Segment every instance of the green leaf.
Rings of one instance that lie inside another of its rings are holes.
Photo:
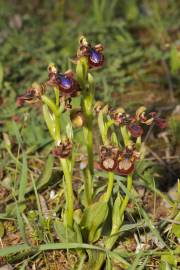
[[[61,242],[65,243],[72,242],[76,242],[77,240],[76,233],[71,229],[64,225],[59,219],[55,219],[54,224],[54,228],[57,235]]]
[[[136,270],[138,265],[139,265],[139,263],[143,253],[143,250],[142,250],[136,254],[134,260],[132,264],[128,269],[129,270]]]
[[[171,229],[172,233],[174,233],[176,237],[180,238],[180,224],[173,223],[172,227],[172,231]],[[178,222],[180,222],[180,211],[175,218],[174,220]]]
[[[44,167],[44,170],[42,174],[37,181],[37,189],[39,189],[46,185],[47,184],[48,184],[51,177],[53,171],[53,167],[54,157],[51,155],[49,155]]]
[[[119,212],[120,214],[120,209],[122,202],[122,198],[120,194],[118,193],[115,201],[113,206],[112,215],[112,234],[117,232],[118,229],[119,231],[119,227],[122,222],[122,217],[120,217]]]
[[[173,268],[166,262],[161,262],[160,266],[160,270],[173,270]]]
[[[3,76],[4,78],[3,66],[1,62],[0,65],[0,90],[3,86]]]
[[[91,243],[95,238],[97,241],[97,237],[96,232],[104,223],[108,214],[108,206],[107,202],[96,202],[85,209],[84,211],[80,225],[82,229],[89,232],[88,239]]]
[[[12,121],[12,125],[13,133],[15,134],[18,144],[18,145],[22,146],[23,144],[23,143],[19,130],[18,126],[15,121]]]
[[[111,251],[109,255],[111,258],[116,260],[120,263],[122,263],[124,268],[122,269],[126,269],[131,265],[123,258],[122,257],[120,253],[121,252]]]
[[[18,245],[15,245],[3,248],[0,249],[0,256],[7,256],[11,254],[18,253],[18,252],[31,250],[31,247],[26,244],[22,244]]]
[[[147,225],[150,229],[154,236],[157,237],[157,238],[162,245],[162,246],[167,247],[167,245],[162,238],[159,232],[156,228],[147,214],[142,207],[141,209],[139,209],[140,212],[144,218]]]
[[[55,121],[54,117],[50,111],[49,110],[47,105],[43,105],[43,113],[46,124],[51,135],[54,140],[56,139],[55,132]]]
[[[173,266],[177,266],[177,261],[176,256],[174,256],[174,255],[170,253],[166,255],[162,255],[161,257],[161,261],[164,262],[165,262]]]
[[[96,250],[87,250],[88,256],[88,269],[99,270],[102,265],[104,260],[106,259],[106,255],[103,253]]]
[[[77,62],[76,69],[76,73],[78,81],[79,82],[82,89],[84,90],[86,79],[88,69],[88,65],[87,58],[85,57],[81,57],[81,59]]]
[[[106,263],[106,270],[112,270],[112,263],[110,258],[108,257],[110,256],[107,256]]]
[[[171,70],[173,74],[177,74],[176,73],[180,68],[180,56],[178,51],[176,47],[177,46],[172,46],[170,54],[170,60]]]
[[[16,208],[17,222],[20,233],[20,234],[22,238],[25,243],[27,242],[26,238],[25,229],[24,223],[22,218],[18,203],[17,202],[16,200],[15,204],[16,202]]]
[[[4,226],[2,222],[0,222],[0,237],[1,239],[4,235],[4,231],[5,232]]]
[[[76,240],[78,243],[82,243],[83,241],[82,235],[81,232],[79,225],[75,222],[74,223],[74,227],[73,225],[74,229],[74,230],[76,234]]]
[[[7,205],[6,208],[6,217],[16,217],[17,214],[16,209],[16,203],[11,203]],[[26,208],[26,207],[25,203],[19,203],[18,206],[18,210],[21,214]]]

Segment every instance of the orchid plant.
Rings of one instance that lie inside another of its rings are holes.
[[[165,121],[158,116],[155,112],[148,113],[145,107],[138,108],[135,115],[131,115],[122,108],[113,108],[101,102],[94,102],[94,93],[95,87],[92,74],[94,70],[103,66],[104,62],[103,46],[100,44],[92,46],[83,35],[79,41],[79,46],[77,51],[77,55],[73,62],[76,66],[75,71],[70,70],[61,73],[54,64],[50,64],[48,68],[48,80],[40,85],[35,83],[28,89],[24,95],[18,97],[17,103],[20,107],[25,103],[39,103],[42,107],[43,116],[48,129],[49,133],[53,140],[52,153],[59,162],[60,168],[63,172],[64,186],[65,207],[62,211],[60,216],[55,218],[54,225],[55,229],[60,228],[62,234],[65,233],[59,240],[66,239],[66,242],[93,243],[108,250],[112,250],[119,237],[119,232],[124,221],[124,216],[130,197],[133,186],[133,178],[136,168],[136,161],[141,158],[141,139],[144,132],[144,126],[147,125],[157,124],[161,129],[166,126]],[[81,149],[81,147],[77,149],[74,135],[76,129],[82,129],[86,151],[83,155],[86,160],[81,160],[79,170],[81,171],[83,186],[81,189],[84,196],[78,196],[73,189],[73,180],[74,170],[79,164],[76,160],[77,155]],[[95,252],[87,248],[86,252],[77,250],[77,254],[85,260],[89,270],[90,269],[96,270],[101,269],[106,260],[108,264],[108,259],[102,251]],[[126,194],[121,194],[120,190],[113,192],[116,175],[124,176],[127,180]],[[101,145],[95,150],[93,134],[94,120],[97,120],[101,141]],[[104,189],[97,190],[95,184],[96,175],[100,172],[104,172],[103,176],[107,183]],[[111,220],[111,226],[105,234],[103,229],[107,221],[109,215]],[[75,107],[73,100],[80,98],[79,107]],[[53,89],[54,93],[54,98],[52,98],[52,94],[48,95],[49,89]],[[68,123],[65,128],[64,115],[68,118]],[[128,266],[127,261],[122,261],[125,270]],[[79,202],[75,209],[75,200]],[[112,210],[110,212],[110,200]]]

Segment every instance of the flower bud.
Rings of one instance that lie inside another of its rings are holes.
[[[105,114],[107,114],[109,111],[109,105],[102,103],[104,102],[99,101],[95,103],[94,108],[95,113],[97,113],[97,114],[101,111]]]
[[[70,114],[70,118],[72,123],[72,126],[75,128],[80,128],[84,125],[85,121],[85,118],[81,110],[79,109],[75,109],[73,110],[72,110]]]
[[[3,135],[4,143],[7,148],[11,148],[11,142],[7,133],[4,132]]]
[[[146,111],[146,107],[142,106],[138,108],[136,112],[136,119],[139,121],[145,112]]]

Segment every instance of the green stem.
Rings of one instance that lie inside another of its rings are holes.
[[[121,133],[124,141],[125,146],[127,146],[129,142],[130,139],[129,136],[126,126],[121,126],[120,131],[121,129]]]
[[[126,209],[129,199],[129,193],[131,192],[132,186],[132,175],[128,175],[127,182],[127,190],[126,195],[122,203],[119,214],[121,217],[120,219],[121,221],[119,225],[119,226],[116,227],[116,232],[115,230],[111,231],[111,235],[117,233],[119,231],[123,221],[123,218],[122,218]],[[107,250],[111,250],[115,243],[119,237],[119,234],[118,234],[106,239],[105,243],[105,247]],[[99,270],[100,270],[106,258],[105,254],[101,253],[102,254],[99,254],[98,260],[95,266],[94,265],[94,269]]]
[[[141,136],[137,138],[136,141],[136,148],[139,152],[140,151],[142,142],[141,140]]]
[[[82,254],[80,257],[80,260],[77,270],[82,270],[84,267],[84,262],[86,258],[86,254]]]
[[[60,140],[60,116],[58,116],[54,115],[55,119],[54,122],[55,120],[55,140],[58,141]]]
[[[18,168],[24,165],[15,157],[10,148],[10,147],[5,145],[7,151],[12,159],[15,163]]]
[[[87,206],[91,204],[92,194],[92,177],[88,168],[86,168],[86,170],[85,168],[83,172],[84,176],[84,188],[85,198]]]
[[[56,87],[54,87],[54,91],[56,100],[56,105],[58,108],[59,104],[59,89]]]
[[[126,209],[129,199],[129,193],[131,192],[132,186],[132,174],[130,174],[129,176],[128,174],[127,181],[127,192],[125,197],[122,203],[119,215],[121,216],[125,214],[124,213]],[[120,225],[121,227],[121,224]]]
[[[86,115],[86,119],[87,119],[86,123],[86,127],[84,127],[84,135],[86,142],[87,151],[88,157],[88,165],[91,175],[95,174],[94,173],[94,165],[93,148],[93,142],[92,125],[92,117],[88,115]]]
[[[88,168],[90,176],[86,177],[85,180],[85,191],[87,198],[88,202],[91,202],[92,198],[93,190],[93,181],[94,169],[93,140],[93,135],[92,131],[93,127],[93,119],[92,108],[94,96],[94,88],[93,77],[89,74],[88,73],[88,65],[87,58],[85,57],[79,60],[77,64],[76,71],[77,77],[79,82],[82,89],[82,97],[81,102],[82,108],[85,118],[85,124],[84,128],[83,128],[85,141],[87,150],[88,160]]]
[[[48,106],[55,115],[58,115],[58,109],[54,102],[49,98],[45,95],[43,95],[42,94],[41,99],[43,102],[44,103]]]
[[[66,159],[60,159],[62,168],[64,173],[65,185],[65,193],[66,201],[65,218],[65,223],[66,223],[68,227],[72,228],[73,222],[73,204],[74,198],[73,194],[72,179],[72,174],[68,165],[68,160]]]
[[[107,190],[105,194],[103,199],[108,202],[111,196],[113,188],[114,178],[114,173],[113,172],[109,172],[108,177],[108,181]]]
[[[86,144],[88,159],[88,169],[89,173],[88,174],[88,178],[85,179],[85,185],[88,190],[86,190],[86,193],[88,193],[88,201],[90,202],[92,201],[93,187],[93,182],[94,168],[94,164],[93,145],[93,135],[92,131],[93,127],[92,122],[92,113],[86,105],[86,99],[85,97],[82,101],[83,104],[82,105],[84,113],[86,120],[86,126],[83,128],[84,132],[84,136]]]

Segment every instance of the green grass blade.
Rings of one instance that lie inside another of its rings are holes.
[[[39,189],[48,183],[52,174],[53,169],[53,165],[54,159],[52,155],[49,155],[49,156],[45,164],[44,170],[42,176],[38,179],[37,184],[37,189]]]
[[[50,250],[65,249],[86,249],[97,250],[101,251],[106,252],[106,250],[98,246],[88,244],[80,243],[50,243],[48,244],[44,244],[39,246],[39,250],[42,251]]]
[[[3,86],[3,76],[4,78],[3,66],[1,62],[0,65],[0,90]]]
[[[143,252],[142,249],[141,251],[137,253],[134,260],[132,265],[127,269],[130,270],[137,270],[137,266],[139,265],[139,262],[142,256]]]
[[[20,233],[21,238],[23,239],[24,243],[28,243],[27,242],[25,231],[25,228],[23,220],[21,215],[21,211],[20,211],[18,203],[15,197],[14,196],[15,201],[16,209],[17,223]]]
[[[149,258],[150,257],[147,257],[143,260],[145,261],[141,264],[143,265],[140,265],[137,269],[137,270],[141,270],[145,269],[146,264],[147,266],[147,262]]]
[[[39,197],[35,181],[34,180],[33,176],[31,176],[33,187],[35,195],[37,207],[38,208],[38,212],[41,222],[43,220],[43,216],[40,203]]]
[[[15,121],[13,121],[12,124],[13,131],[15,135],[19,146],[22,147],[23,143],[19,130],[17,125]]]
[[[5,247],[0,249],[0,256],[7,256],[18,252],[27,251],[29,250],[30,252],[31,247],[29,245],[25,244],[18,244],[20,245],[15,245],[7,247]]]
[[[18,196],[19,202],[23,201],[24,200],[25,192],[26,194],[27,178],[27,174],[28,170],[27,163],[27,158],[25,153],[23,151],[23,160],[21,173],[20,177],[19,192]]]
[[[161,244],[167,248],[168,248],[167,244],[165,243],[161,236],[159,232],[153,224],[149,217],[146,213],[143,208],[140,208],[139,210],[144,218],[146,222],[146,223],[150,229],[153,235],[158,239]]]

